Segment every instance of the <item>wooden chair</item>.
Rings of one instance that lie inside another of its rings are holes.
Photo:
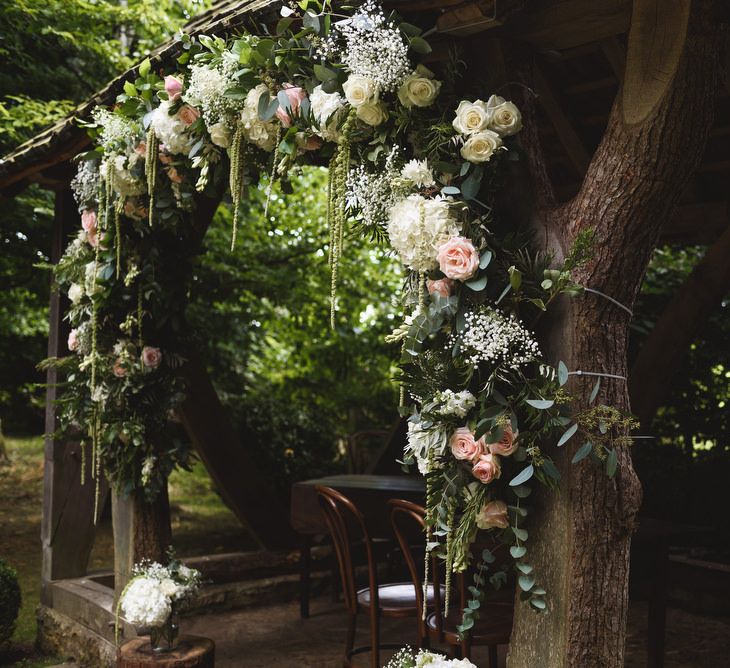
[[[431,557],[430,571],[431,575],[431,589],[434,593],[433,602],[433,611],[425,616],[419,615],[420,624],[419,633],[426,638],[450,645],[458,657],[470,658],[472,645],[488,646],[489,655],[489,668],[498,668],[497,646],[509,643],[512,628],[513,606],[513,599],[488,601],[482,604],[479,609],[480,616],[473,629],[464,638],[460,638],[456,626],[461,623],[462,611],[467,603],[467,587],[465,574],[461,573],[456,576],[456,580],[459,603],[458,609],[451,609],[444,614],[443,587],[440,560],[435,555]],[[407,523],[417,526],[421,531],[425,531],[425,509],[421,506],[405,500],[391,499],[389,503],[391,510],[391,520],[395,534],[402,551],[417,592],[417,600],[422,607],[422,580],[414,559],[407,536]]]
[[[380,668],[380,649],[399,649],[404,643],[380,644],[380,617],[418,617],[420,613],[413,584],[409,582],[378,584],[377,564],[374,556],[372,543],[363,516],[351,500],[336,490],[329,487],[317,486],[318,499],[326,521],[339,567],[344,601],[349,617],[348,631],[343,665],[348,668],[352,665],[351,660],[354,655],[370,652],[372,668]],[[361,544],[366,554],[368,577],[368,587],[357,589],[353,552]],[[358,612],[365,612],[369,617],[370,644],[355,648],[354,644]]]

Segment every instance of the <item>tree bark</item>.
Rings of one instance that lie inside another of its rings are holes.
[[[646,26],[647,6],[656,0],[635,0],[626,80],[615,102],[603,140],[592,159],[579,194],[563,206],[549,208],[552,194],[540,164],[539,147],[525,146],[537,186],[539,240],[560,260],[581,231],[591,228],[595,234],[592,260],[574,275],[579,282],[632,307],[663,221],[671,214],[690,175],[698,165],[711,122],[717,85],[719,27],[711,21],[710,3],[694,2],[688,23],[682,25],[682,11],[676,11],[676,23],[658,20],[656,40],[673,44],[664,62],[653,52],[648,56],[632,42],[653,32]],[[582,443],[576,440],[557,451],[550,449],[562,476],[560,492],[538,491],[530,524],[530,558],[549,595],[548,614],[538,614],[518,602],[507,665],[516,668],[576,666],[582,668],[623,666],[628,600],[629,546],[642,493],[627,448],[618,449],[618,469],[612,480],[587,459],[572,467],[570,460]],[[615,374],[626,378],[629,315],[611,302],[591,293],[560,305],[544,333],[547,353],[555,364],[561,358],[570,369]],[[642,77],[629,76],[632,67],[644,67],[644,73],[661,69],[665,74],[662,91],[652,87],[652,105],[631,106],[637,95],[630,86],[642,85]],[[599,401],[623,410],[629,410],[626,380],[603,378]],[[572,376],[568,387],[583,408],[595,380]]]

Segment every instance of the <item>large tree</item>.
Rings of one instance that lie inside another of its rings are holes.
[[[592,158],[578,195],[558,206],[536,132],[527,134],[524,142],[536,195],[534,220],[546,249],[561,258],[582,230],[593,229],[594,259],[580,271],[580,281],[631,308],[637,295],[662,223],[672,214],[684,186],[699,163],[712,120],[719,77],[721,27],[715,12],[719,5],[709,2],[635,0],[629,39],[624,82],[615,101],[603,139]],[[561,491],[540,496],[531,531],[534,562],[553,597],[548,614],[535,616],[526,606],[518,606],[508,662],[513,667],[554,666],[623,666],[628,602],[629,546],[642,493],[627,447],[619,448],[617,473],[612,479],[586,461],[570,466],[579,443],[562,449],[556,459],[562,475]],[[613,374],[622,378],[604,378],[599,397],[605,403],[628,411],[627,368],[628,314],[610,301],[592,293],[568,304],[550,324],[546,337],[555,360],[564,359],[571,369]],[[574,376],[569,389],[587,401],[593,382]],[[527,66],[524,83],[533,83]]]

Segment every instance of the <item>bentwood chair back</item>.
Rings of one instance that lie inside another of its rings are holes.
[[[333,488],[317,486],[317,495],[330,534],[340,573],[344,601],[349,617],[348,633],[343,664],[349,668],[353,655],[370,652],[372,668],[380,668],[380,649],[398,649],[402,644],[380,644],[380,617],[413,617],[418,613],[412,583],[379,584],[372,542],[363,515],[351,500]],[[368,573],[368,587],[358,590],[353,556],[354,548],[364,547]],[[357,615],[360,611],[368,613],[370,645],[354,648]]]
[[[484,603],[479,608],[480,617],[472,631],[460,637],[456,627],[461,621],[461,610],[467,605],[466,578],[464,573],[458,573],[455,579],[457,587],[454,593],[459,603],[459,609],[444,611],[444,588],[440,560],[435,556],[430,556],[430,571],[431,589],[427,590],[429,595],[433,592],[433,606],[424,618],[420,614],[421,624],[420,631],[423,637],[451,645],[456,654],[470,659],[472,645],[487,645],[489,653],[489,668],[497,668],[497,646],[509,643],[512,625],[513,605],[512,601],[496,601]],[[422,582],[407,535],[408,523],[425,531],[425,510],[422,506],[403,500],[390,499],[392,526],[412,578],[421,610],[423,605]]]

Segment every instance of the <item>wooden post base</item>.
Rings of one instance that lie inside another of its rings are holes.
[[[215,658],[215,644],[211,639],[183,634],[180,638],[178,646],[175,650],[165,653],[154,652],[151,646],[149,636],[143,636],[130,640],[120,647],[117,652],[117,668],[214,668]]]

